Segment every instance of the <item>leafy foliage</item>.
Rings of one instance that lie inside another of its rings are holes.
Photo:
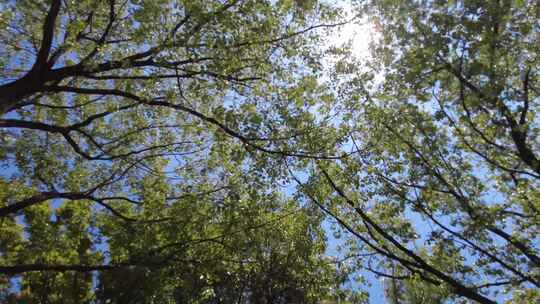
[[[313,143],[319,124],[312,111],[323,92],[312,75],[321,67],[322,50],[316,48],[321,32],[331,27],[340,13],[336,8],[311,1],[115,1],[8,1],[1,4],[0,66],[1,160],[5,170],[0,179],[0,189],[2,301],[9,302],[70,303],[233,303],[311,303],[343,295],[335,293],[346,278],[326,256],[320,215],[281,194],[279,184],[284,174],[283,157],[329,157],[331,143]]]
[[[466,298],[481,303],[494,303],[499,300],[520,301],[521,294],[527,294],[531,302],[538,302],[540,249],[539,245],[538,156],[538,56],[539,50],[538,5],[535,1],[366,1],[358,6],[370,16],[380,32],[381,37],[374,49],[374,60],[368,66],[369,70],[352,76],[349,83],[358,88],[357,97],[343,100],[349,109],[349,145],[362,152],[338,161],[319,161],[313,164],[313,176],[304,186],[306,198],[319,204],[348,232],[351,255],[370,256],[357,262],[358,266],[395,282],[396,288],[408,291],[395,301],[419,303],[411,298],[420,295],[441,296],[438,301]],[[378,73],[385,79],[379,83],[366,83],[365,79]],[[419,302],[426,303],[430,299],[424,298]],[[390,269],[399,269],[393,275]]]
[[[0,177],[0,282],[2,299],[8,302],[241,303],[301,303],[366,302],[366,294],[345,288],[351,271],[370,271],[388,281],[387,298],[395,303],[437,303],[459,301],[523,303],[540,301],[539,179],[540,175],[538,101],[539,3],[521,0],[401,1],[373,0],[355,1],[357,12],[368,17],[379,37],[372,45],[372,61],[361,63],[347,47],[326,47],[327,36],[345,14],[336,6],[315,1],[165,1],[52,1],[12,1],[1,4],[2,44],[0,96],[0,159],[6,170]],[[343,236],[344,261],[327,258],[323,223],[327,218],[339,226],[335,236]],[[13,277],[21,283],[15,292]]]

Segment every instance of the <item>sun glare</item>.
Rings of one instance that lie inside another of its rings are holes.
[[[376,25],[366,17],[350,22],[340,27],[329,39],[330,45],[338,47],[346,44],[350,44],[352,55],[359,59],[370,59],[370,45],[378,40],[380,36],[380,33],[377,29]]]

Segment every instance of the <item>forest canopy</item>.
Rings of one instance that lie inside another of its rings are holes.
[[[174,0],[38,0],[0,1],[0,301],[7,303],[374,303],[372,284],[384,289],[386,303],[534,303],[540,301],[540,196],[539,93],[540,4],[533,0],[392,1],[242,0],[221,1]],[[367,32],[342,44],[337,37],[361,23]],[[369,56],[360,56],[356,44],[369,45]]]

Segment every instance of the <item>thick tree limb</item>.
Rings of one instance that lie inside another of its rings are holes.
[[[323,168],[320,168],[324,176],[336,193],[346,201],[360,216],[364,221],[376,230],[378,234],[379,234],[406,255],[413,259],[419,266],[427,272],[432,274],[450,286],[458,294],[465,297],[480,302],[478,303],[495,304],[497,303],[478,293],[472,288],[465,286],[460,282],[448,275],[433,267],[423,260],[420,256],[416,255],[413,251],[407,248],[393,237],[382,227],[376,223],[360,208],[355,205],[337,185],[329,175]]]

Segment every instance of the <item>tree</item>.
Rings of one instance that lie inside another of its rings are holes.
[[[326,120],[313,114],[320,98],[328,94],[315,82],[322,65],[322,50],[316,46],[323,30],[334,26],[340,11],[331,6],[310,1],[137,1],[35,1],[2,2],[1,6],[0,61],[0,159],[5,169],[0,178],[0,270],[3,301],[66,302],[111,301],[219,303],[235,298],[240,302],[254,301],[255,296],[266,298],[268,303],[305,303],[332,296],[332,289],[343,275],[325,257],[319,216],[278,194],[279,182],[286,171],[281,159],[333,158],[333,142],[317,142]],[[13,277],[21,280],[18,292],[9,292]]]
[[[449,299],[449,295],[448,290],[433,285],[424,281],[419,278],[409,278],[405,279],[407,273],[398,265],[393,265],[389,273],[392,277],[383,277],[383,283],[385,294],[389,304],[412,304],[416,303],[437,304],[442,304]]]
[[[517,303],[524,293],[530,303],[540,300],[539,196],[540,150],[538,145],[539,57],[539,27],[540,7],[537,1],[466,1],[363,1],[360,6],[374,21],[382,36],[374,50],[374,60],[369,71],[360,69],[348,79],[348,87],[357,90],[342,100],[351,133],[347,146],[362,152],[340,160],[322,160],[313,162],[312,175],[308,181],[298,181],[306,199],[317,204],[338,222],[350,237],[352,254],[370,257],[358,261],[359,267],[370,270],[380,276],[422,288],[416,281],[449,294],[451,299],[461,298],[480,303],[495,303],[503,293]],[[382,82],[370,85],[364,80],[377,73],[385,78]],[[401,270],[397,275],[391,274],[393,264]]]
[[[395,301],[471,301],[494,304],[500,294],[515,303],[540,300],[539,194],[540,162],[538,139],[538,58],[540,5],[534,1],[513,0],[483,1],[359,1],[358,9],[372,19],[382,37],[375,45],[373,62],[357,62],[346,49],[323,47],[323,34],[340,18],[339,9],[312,1],[78,1],[19,1],[2,4],[2,45],[0,97],[1,158],[6,169],[0,183],[2,297],[12,302],[17,297],[34,301],[101,301],[254,302],[332,302],[346,276],[323,257],[322,218],[313,205],[336,222],[349,235],[347,257],[358,257],[356,266],[391,280],[394,289],[405,293]],[[10,279],[17,274],[22,280],[20,294],[9,294]],[[280,184],[297,183],[297,193],[283,193]],[[90,283],[97,278],[99,283],[94,290]]]
[[[325,24],[307,25],[336,15],[328,8],[321,6],[311,15],[309,3],[302,9],[289,2],[272,4],[263,2],[187,3],[162,1],[117,3],[113,1],[97,5],[92,1],[62,6],[61,1],[53,1],[50,7],[40,2],[26,2],[6,4],[2,21],[11,30],[3,33],[6,55],[2,63],[5,72],[0,94],[5,159],[16,158],[18,168],[26,179],[32,176],[48,191],[42,191],[9,204],[0,210],[2,216],[15,213],[29,206],[51,199],[90,199],[105,207],[111,198],[97,195],[100,190],[109,187],[147,162],[170,161],[174,157],[193,158],[213,142],[234,138],[242,146],[272,154],[289,155],[289,151],[279,148],[300,135],[284,127],[300,114],[308,125],[309,113],[301,108],[290,114],[289,99],[304,99],[308,106],[320,91],[303,95],[306,88],[313,86],[313,77],[288,72],[302,64],[306,74],[318,64],[316,51],[310,51],[310,46],[318,36],[310,32],[312,28],[330,26]],[[88,170],[87,164],[99,169],[84,181],[79,177],[77,190],[55,189],[68,178],[49,171],[58,170],[65,173]],[[36,11],[48,11],[43,22],[34,16]],[[261,102],[269,99],[276,103],[273,108]],[[54,157],[55,166],[48,164],[48,157]],[[16,139],[36,137],[20,143]],[[34,155],[46,150],[50,153],[38,156]],[[323,157],[318,150],[312,157]],[[298,152],[299,157],[312,155]],[[54,182],[49,175],[56,175]]]

